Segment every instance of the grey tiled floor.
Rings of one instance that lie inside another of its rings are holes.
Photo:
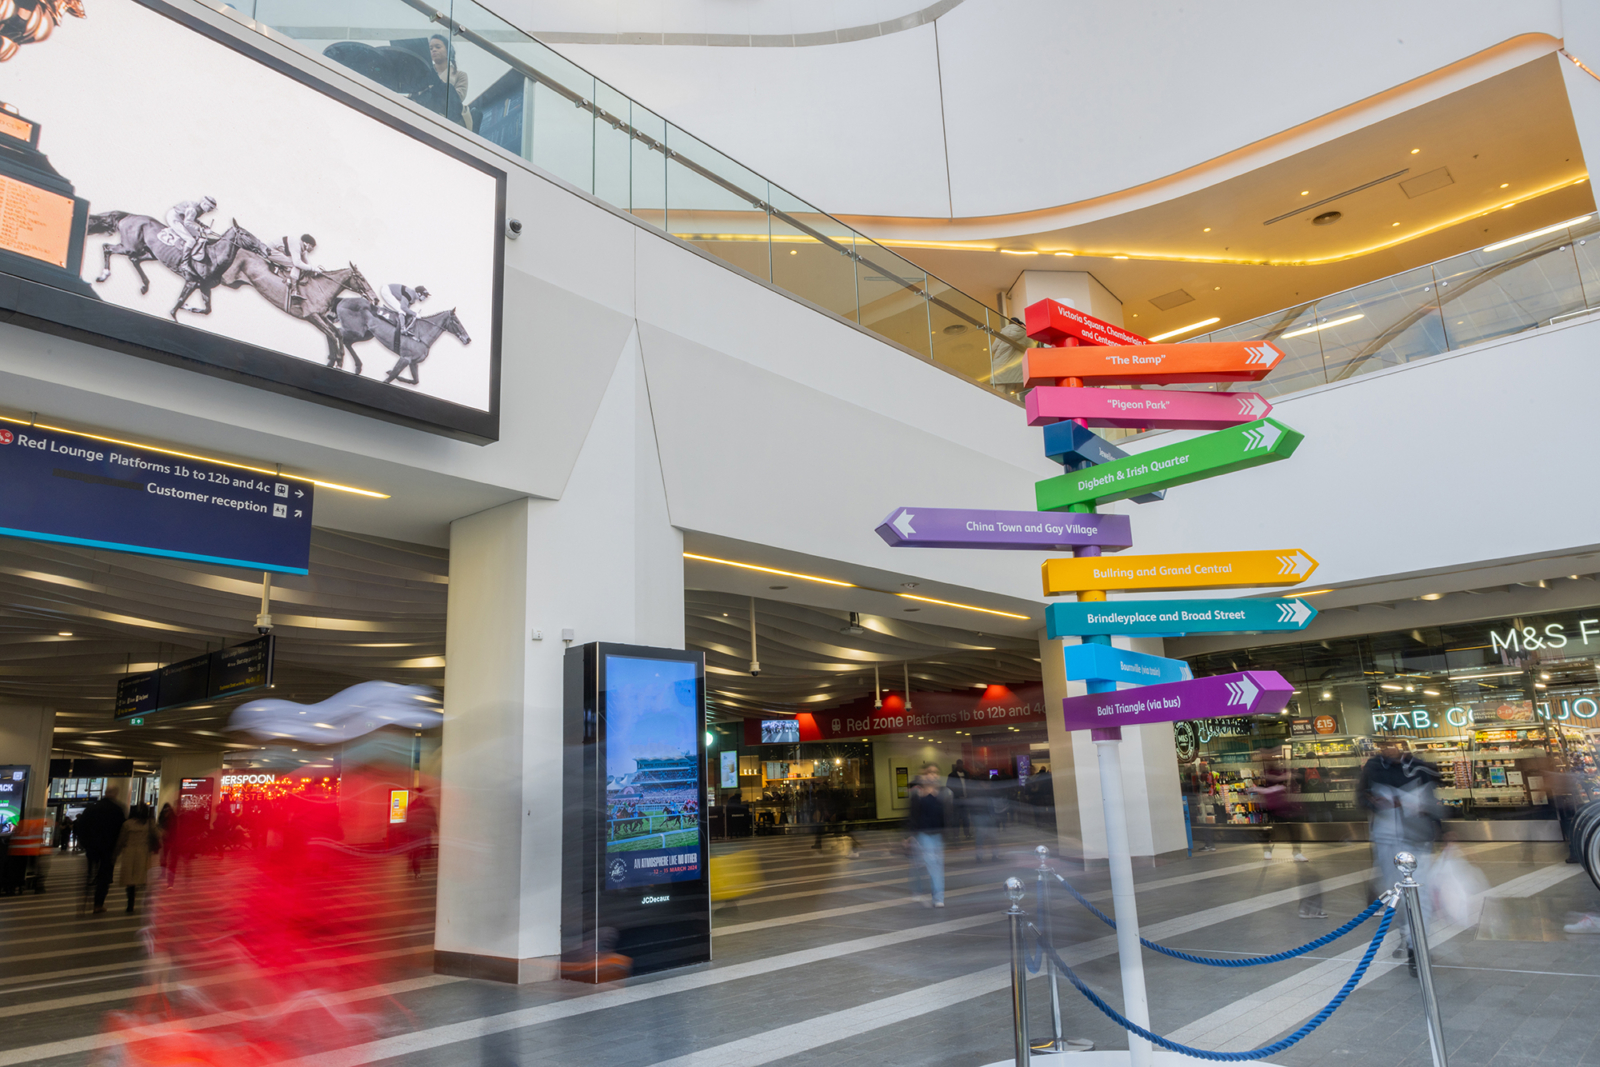
[[[583,1064],[587,1067],[714,1067],[924,1064],[976,1067],[1009,1058],[1010,1010],[1002,880],[1016,872],[1033,892],[1031,833],[1013,829],[1005,841],[1005,864],[979,867],[959,842],[949,852],[949,907],[929,911],[906,898],[896,834],[869,836],[859,859],[812,851],[806,839],[769,839],[738,844],[762,857],[768,884],[736,907],[717,910],[714,964],[598,988],[559,983],[515,987],[455,980],[399,992],[370,1006],[383,1012],[385,1042],[348,1051],[338,1062],[437,1065]],[[1434,951],[1452,1065],[1600,1064],[1600,937],[1537,941],[1480,940],[1468,929]],[[141,978],[140,917],[78,917],[75,896],[53,893],[0,900],[0,1064],[90,1064],[91,1051],[57,1044],[98,1034]],[[1193,952],[1272,952],[1301,943],[1359,910],[1367,901],[1365,848],[1315,848],[1311,865],[1294,865],[1283,851],[1268,864],[1254,848],[1236,847],[1137,872],[1141,923],[1145,928],[1285,890],[1282,901],[1164,938]],[[1290,1067],[1409,1067],[1431,1063],[1415,982],[1399,966],[1366,983],[1315,1035],[1270,1060]],[[1249,995],[1264,996],[1360,939],[1360,933],[1307,959],[1248,969],[1213,969],[1145,954],[1153,1028],[1170,1033]],[[1122,1002],[1117,959],[1101,947],[1108,930],[1060,895],[1053,910],[1059,945],[1089,957],[1076,969],[1115,1006]],[[405,913],[384,950],[416,949],[389,978],[426,979],[433,887],[425,880],[393,884],[384,899]],[[1556,845],[1474,846],[1471,857],[1494,886],[1561,862]],[[1581,873],[1509,903],[1563,918],[1568,911],[1600,910],[1600,895]],[[1121,1031],[1062,983],[1066,1030],[1106,1048],[1126,1047]],[[1344,877],[1351,883],[1325,892],[1326,922],[1298,919],[1293,890],[1304,880]],[[784,954],[871,938],[872,944],[811,962],[773,962]],[[1047,1034],[1046,986],[1030,982],[1034,1034]],[[1105,874],[1070,874],[1087,894],[1107,889]],[[1286,1033],[1303,1018],[1249,1020]],[[794,916],[805,921],[740,931],[746,925]],[[752,974],[723,981],[733,967],[752,967]],[[882,901],[893,906],[836,912]],[[926,926],[953,925],[929,937]]]

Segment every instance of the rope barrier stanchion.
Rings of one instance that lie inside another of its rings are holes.
[[[1021,881],[1014,877],[1006,880],[1006,893],[1012,904],[1006,913],[1010,932],[1012,992],[1015,1054],[1015,1067],[1029,1067],[1031,1050],[1027,1032],[1027,993],[1026,989],[1027,969],[1024,924],[1026,917],[1020,905],[1024,892]],[[1047,947],[1041,939],[1041,952]]]
[[[1256,957],[1224,958],[1205,957],[1170,948],[1141,937],[1140,944],[1144,947],[1170,957],[1209,966],[1222,967],[1246,967],[1281,962],[1303,955],[1338,940],[1361,925],[1383,906],[1384,902],[1380,897],[1352,919],[1334,930],[1297,948],[1278,953]],[[1097,908],[1057,872],[1055,876],[1081,905],[1107,925],[1115,929],[1116,921]]]
[[[1417,862],[1416,857],[1408,852],[1398,852],[1393,859],[1402,877],[1396,888],[1404,896],[1411,939],[1421,990],[1425,1016],[1428,1024],[1433,1067],[1448,1067],[1446,1047],[1431,969],[1431,961],[1420,897],[1420,885],[1414,878]]]
[[[1044,952],[1078,991],[1106,1016],[1130,1032],[1130,1046],[1136,1036],[1156,1046],[1194,1058],[1218,1062],[1244,1062],[1259,1060],[1290,1048],[1319,1027],[1342,1005],[1367,972],[1394,918],[1394,906],[1386,905],[1377,930],[1351,976],[1331,1000],[1311,1020],[1289,1035],[1261,1048],[1240,1052],[1223,1052],[1194,1048],[1166,1038],[1128,1019],[1104,1001],[1061,959],[1054,946],[1045,941],[1037,927],[1033,927],[1035,936],[1039,938]]]
[[[1045,1051],[1056,1053],[1092,1051],[1095,1046],[1092,1040],[1085,1038],[1064,1038],[1063,1032],[1060,993],[1057,979],[1058,971],[1053,961],[1045,957],[1041,945],[1038,955],[1048,970],[1052,1031],[1049,1045],[1033,1048],[1034,1052]],[[1036,910],[1036,925],[1045,932],[1045,939],[1053,942],[1052,914],[1049,904],[1049,876],[1060,877],[1047,863],[1048,848],[1040,844],[1035,850],[1039,857],[1039,865],[1037,869]],[[1038,970],[1030,961],[1030,970]]]

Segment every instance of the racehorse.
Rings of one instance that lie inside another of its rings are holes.
[[[103,245],[104,268],[95,281],[104,283],[110,276],[112,254],[126,255],[141,279],[140,295],[148,294],[150,282],[141,265],[143,261],[158,260],[185,283],[180,297],[169,313],[175,322],[179,309],[202,315],[211,313],[211,292],[241,249],[261,253],[267,250],[265,245],[233,220],[229,229],[222,234],[203,239],[197,272],[181,238],[173,234],[165,224],[150,216],[113,211],[89,216],[87,234],[118,234],[119,243]],[[204,303],[201,309],[185,308],[186,301],[197,288],[201,291]]]
[[[397,354],[397,362],[384,378],[385,384],[393,383],[403,371],[410,371],[410,380],[400,379],[403,384],[419,385],[417,365],[426,359],[433,344],[446,332],[453,334],[463,346],[471,344],[471,339],[453,308],[433,315],[417,317],[413,327],[413,335],[400,335],[398,319],[392,311],[361,300],[346,298],[338,302],[336,313],[341,343],[356,361],[358,374],[361,364],[351,345],[374,338],[384,347]]]
[[[324,337],[328,346],[327,367],[343,367],[343,347],[339,331],[331,313],[340,293],[347,290],[357,293],[367,301],[376,302],[379,296],[352,262],[346,269],[323,272],[304,271],[292,300],[286,276],[272,270],[268,260],[255,252],[246,250],[239,253],[220,281],[231,289],[249,285],[275,307],[312,324]],[[361,364],[357,358],[355,372],[361,374]]]

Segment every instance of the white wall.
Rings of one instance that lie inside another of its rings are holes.
[[[55,716],[54,708],[36,705],[0,704],[0,765],[28,766],[30,770],[23,817],[41,817],[46,811],[50,776],[49,771]]]
[[[557,44],[557,50],[752,169],[832,213],[968,217],[1023,211],[1087,200],[1172,174],[1391,89],[1525,33],[1563,34],[1560,0],[1391,3],[1363,0],[1339,6],[1277,4],[1256,0],[1223,5],[1175,5],[1154,0],[1062,6],[1053,0],[965,0],[930,27],[844,44],[797,49]],[[539,0],[498,0],[496,8],[515,24],[540,29]]]

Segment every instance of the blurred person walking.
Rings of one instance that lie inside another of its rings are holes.
[[[984,852],[987,847],[990,854],[989,862],[1000,863],[996,810],[997,800],[993,783],[985,777],[973,777],[968,780],[970,819],[973,832],[976,864],[984,864]]]
[[[958,827],[962,838],[972,837],[970,821],[969,803],[972,797],[970,787],[971,781],[965,769],[964,760],[956,760],[946,781],[946,787],[951,794],[956,827]]]
[[[105,902],[112,879],[115,855],[123,822],[126,818],[120,799],[120,791],[111,786],[78,817],[75,826],[78,838],[87,858],[86,887],[93,885],[93,911],[97,914],[105,912]]]
[[[438,813],[424,791],[419,788],[408,812],[408,820],[413,836],[409,853],[409,870],[413,878],[421,877],[426,860],[433,854],[434,837],[438,824]]]
[[[944,833],[952,821],[950,810],[951,798],[948,789],[941,787],[941,775],[937,764],[928,763],[910,791],[910,808],[906,822],[910,888],[913,900],[920,896],[922,877],[924,873],[929,884],[930,907],[944,908]]]
[[[1296,869],[1297,885],[1314,887],[1319,881],[1302,849],[1303,826],[1300,820],[1302,810],[1297,800],[1298,792],[1294,775],[1278,748],[1264,748],[1256,756],[1263,766],[1251,789],[1267,820],[1263,855],[1266,860],[1272,859],[1274,840],[1287,836],[1291,845],[1293,862],[1306,866]],[[1320,892],[1313,888],[1299,902],[1298,917],[1309,919],[1327,919],[1327,912],[1322,908]]]
[[[1398,876],[1394,861],[1398,852],[1411,852],[1417,861],[1416,880],[1427,886],[1434,842],[1439,835],[1441,810],[1435,793],[1442,775],[1430,765],[1401,750],[1397,739],[1383,738],[1378,752],[1364,764],[1357,788],[1357,804],[1370,814],[1370,833],[1378,891],[1392,887]],[[1400,926],[1409,973],[1416,975],[1415,954],[1403,898],[1396,910],[1396,924]]]
[[[134,912],[137,890],[147,884],[152,858],[160,849],[159,831],[149,806],[140,803],[131,809],[128,817],[121,825],[114,858],[121,862],[122,885],[126,888],[126,913]]]

